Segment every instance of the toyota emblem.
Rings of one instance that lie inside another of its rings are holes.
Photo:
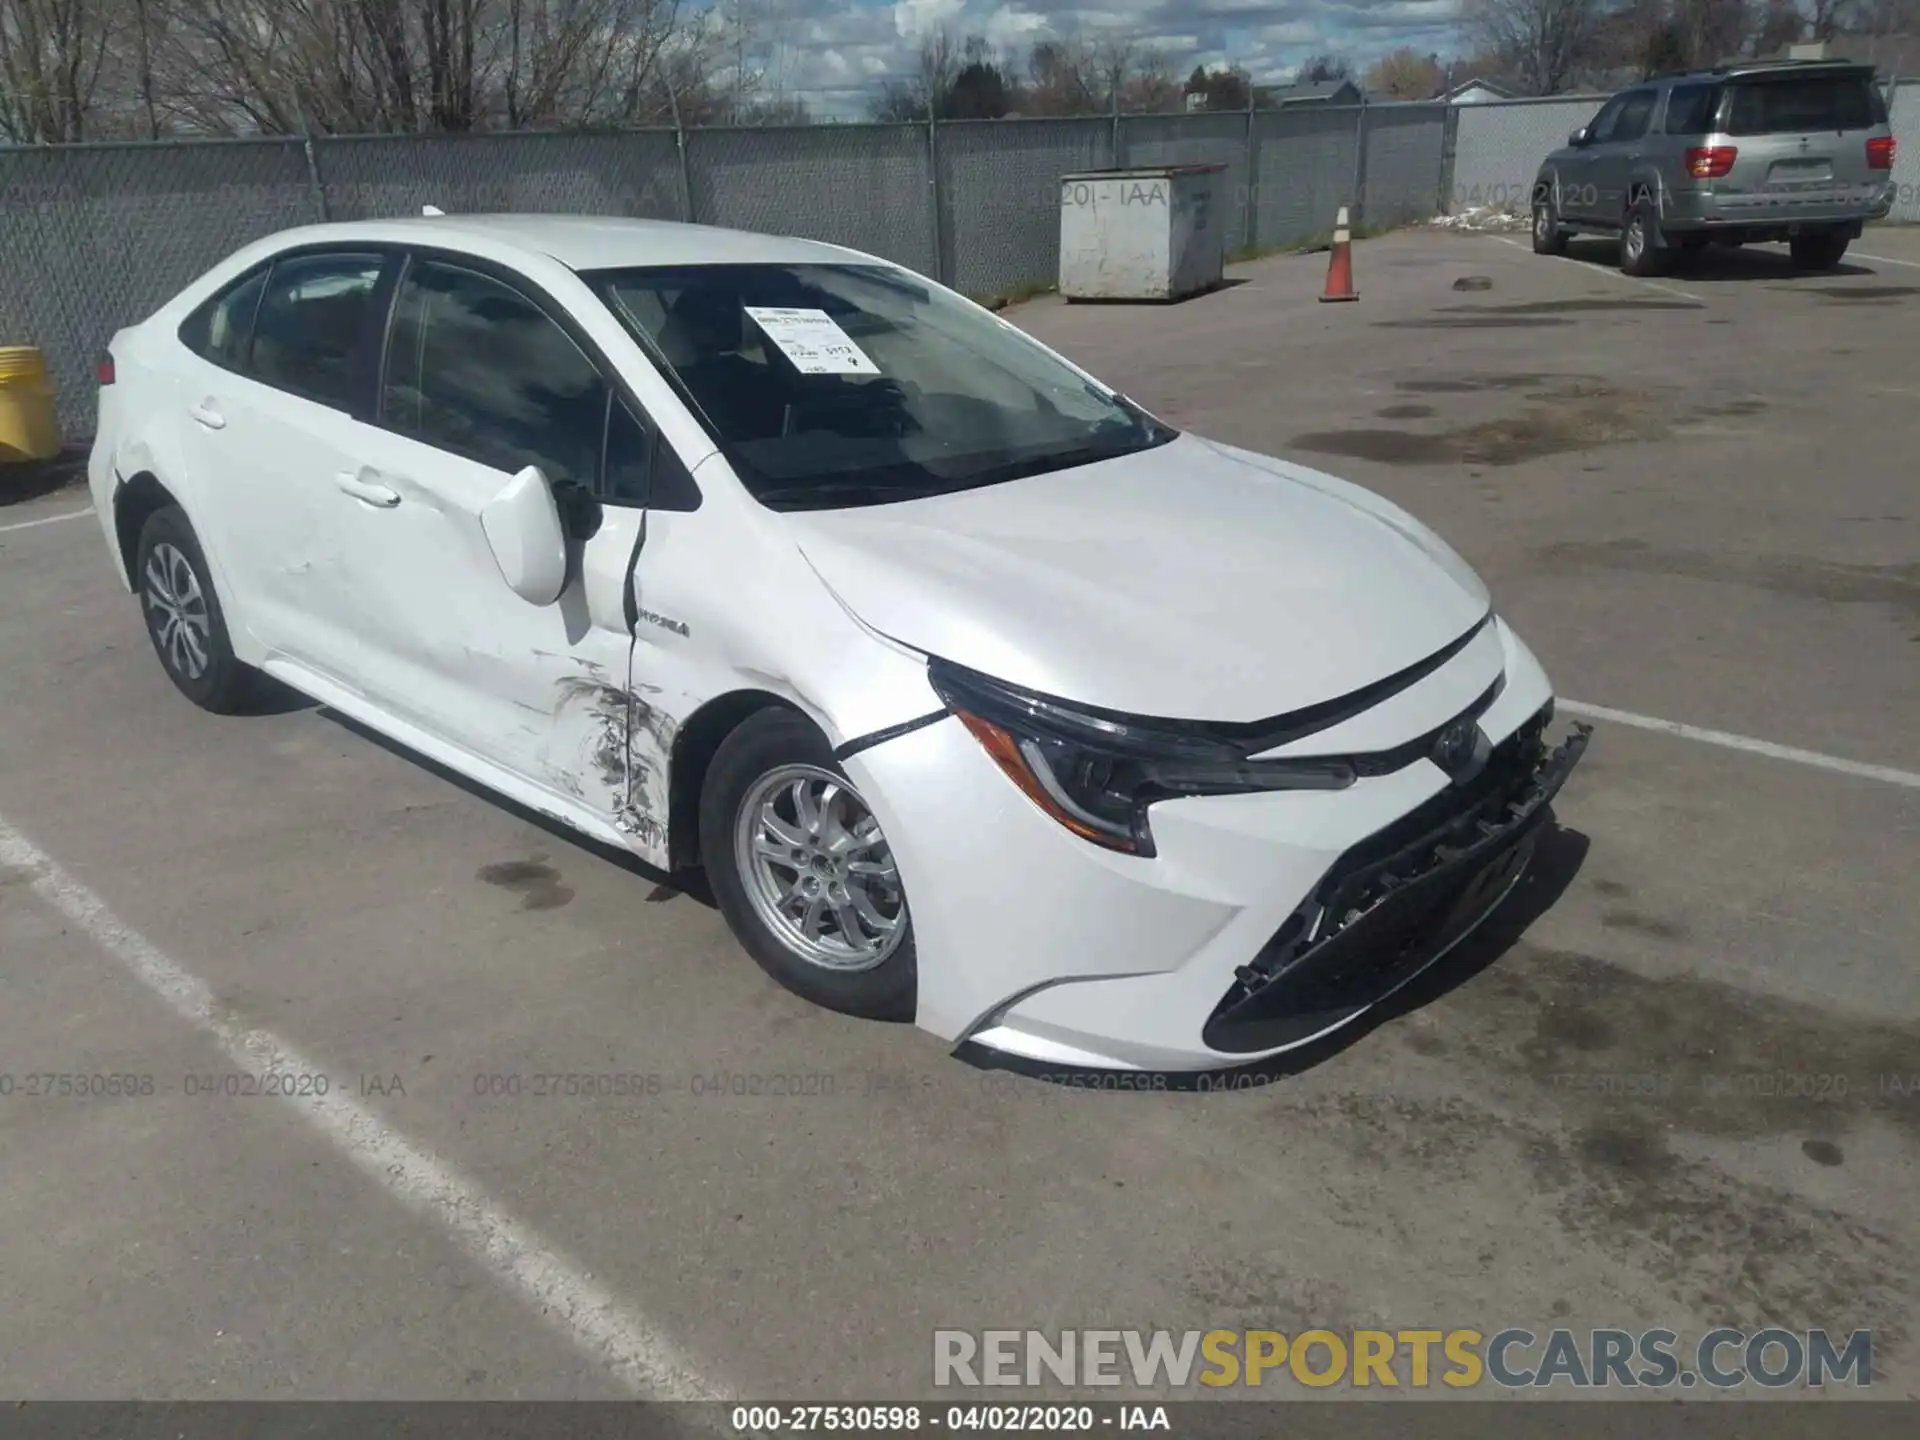
[[[1445,727],[1436,738],[1431,754],[1434,763],[1450,775],[1454,775],[1472,760],[1476,752],[1477,727],[1471,718],[1462,718]]]

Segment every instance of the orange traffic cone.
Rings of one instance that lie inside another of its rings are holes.
[[[1331,247],[1329,267],[1324,293],[1318,298],[1323,302],[1357,301],[1358,296],[1353,286],[1348,207],[1343,206],[1338,209],[1335,229]]]

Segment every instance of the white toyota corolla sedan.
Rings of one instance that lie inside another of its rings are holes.
[[[1124,1071],[1215,1070],[1289,1050],[1346,1023],[1410,979],[1494,909],[1525,868],[1548,804],[1585,746],[1585,728],[1553,745],[1549,680],[1458,555],[1398,507],[1333,477],[1177,431],[991,313],[897,265],[823,243],[621,218],[438,217],[297,229],[247,247],[113,341],[99,363],[100,413],[89,478],[108,543],[174,685],[209,711],[238,710],[261,672],[522,804],[669,872],[700,868],[741,945],[778,981],[822,1006],[919,1024],[979,1060]]]

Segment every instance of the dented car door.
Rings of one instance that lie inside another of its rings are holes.
[[[463,265],[417,259],[409,264],[394,302],[378,421],[357,427],[355,483],[337,496],[364,644],[358,671],[367,693],[398,717],[563,801],[617,823],[627,801],[629,627],[625,592],[642,520],[638,507],[601,503],[609,464],[647,443],[604,375],[553,317],[505,278]],[[528,465],[538,466],[560,496],[571,527],[567,583],[555,603],[536,606],[509,590],[481,522],[481,511]]]

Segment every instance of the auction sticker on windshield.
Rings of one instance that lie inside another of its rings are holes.
[[[854,374],[879,375],[879,369],[825,311],[817,309],[758,307],[749,306],[744,309],[802,374]]]

